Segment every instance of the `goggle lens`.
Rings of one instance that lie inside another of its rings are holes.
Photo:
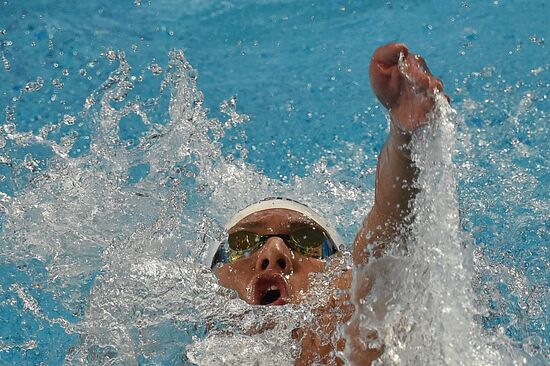
[[[314,227],[309,227],[294,231],[289,234],[284,234],[264,235],[246,231],[238,231],[230,234],[228,239],[229,247],[229,261],[233,261],[241,258],[253,252],[263,245],[270,237],[275,236],[279,237],[292,249],[308,257],[321,258],[327,257],[336,252],[336,249],[324,231]]]
[[[229,261],[231,262],[243,257],[253,251],[260,247],[262,243],[260,235],[251,232],[243,231],[239,231],[229,235],[228,241],[229,245]]]
[[[303,254],[310,257],[321,258],[323,257],[323,243],[328,239],[324,232],[315,228],[304,229],[298,230],[290,234],[290,238],[293,245],[294,249]]]

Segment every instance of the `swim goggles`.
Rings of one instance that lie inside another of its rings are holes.
[[[244,218],[256,212],[277,208],[282,208],[298,212],[308,219],[311,223],[285,234],[260,234],[245,230],[236,231],[228,235],[226,240],[211,248],[207,254],[206,261],[212,269],[217,263],[229,263],[250,255],[264,245],[270,237],[280,237],[290,249],[308,257],[323,259],[328,257],[337,252],[342,242],[336,231],[331,228],[319,215],[307,206],[293,200],[282,198],[269,198],[249,206],[239,212],[230,219],[226,225],[228,231]]]
[[[321,259],[328,257],[337,252],[337,249],[325,232],[318,228],[311,226],[294,231],[288,234],[276,234],[264,235],[246,231],[239,231],[229,234],[228,240],[221,246],[212,264],[232,262],[247,256],[253,253],[265,244],[270,237],[280,237],[290,249],[309,257]]]

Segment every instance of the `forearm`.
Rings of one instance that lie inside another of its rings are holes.
[[[355,241],[354,260],[357,264],[364,262],[367,256],[366,247],[370,244],[375,244],[370,254],[378,256],[384,248],[401,230],[407,224],[412,202],[417,192],[413,187],[413,182],[417,174],[417,169],[412,160],[409,145],[411,137],[410,133],[399,130],[393,120],[390,124],[390,132],[387,140],[380,153],[376,173],[375,201],[370,213],[365,219]]]
[[[376,177],[375,198],[374,207],[387,224],[401,224],[403,219],[410,213],[410,204],[416,193],[412,185],[417,174],[417,170],[411,157],[410,147],[411,133],[399,130],[392,121],[388,138],[380,154],[377,167]]]

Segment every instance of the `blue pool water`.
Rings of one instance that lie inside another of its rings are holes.
[[[200,255],[196,248],[206,233],[216,238],[225,217],[246,202],[277,192],[299,197],[328,212],[350,243],[372,197],[376,156],[387,134],[387,118],[370,90],[367,69],[372,52],[381,44],[399,40],[426,58],[433,73],[441,78],[457,112],[454,160],[462,242],[473,249],[471,279],[474,318],[480,333],[495,335],[497,345],[520,351],[528,364],[544,364],[550,357],[549,303],[550,299],[550,175],[549,152],[550,74],[549,29],[550,5],[545,1],[296,1],[274,0],[252,1],[32,1],[0,1],[0,105],[3,115],[0,132],[0,339],[0,364],[188,364],[205,354],[186,347],[208,337],[210,314],[193,315],[212,299],[184,292],[202,278],[190,263]],[[184,267],[190,284],[173,274]]]

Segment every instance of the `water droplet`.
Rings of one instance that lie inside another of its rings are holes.
[[[0,149],[4,148],[6,144],[6,139],[2,136],[0,134]]]
[[[11,70],[11,66],[8,59],[7,59],[3,53],[2,52],[1,57],[2,63],[4,68],[6,71],[10,71]]]
[[[11,122],[7,125],[4,125],[4,127],[5,131],[9,133],[7,129],[6,130],[6,126],[11,125],[13,125],[15,130],[15,126],[12,122],[16,121],[15,120],[15,107],[11,106],[13,107],[6,107],[6,121],[7,121]]]
[[[53,79],[52,82],[53,86],[60,89],[64,87],[64,83],[59,79],[55,78],[57,79]]]
[[[106,53],[105,55],[108,60],[112,62],[113,61],[116,59],[116,53],[113,49],[109,49]]]
[[[69,70],[68,69],[64,69],[62,73],[64,77],[65,76],[68,76],[69,74]]]
[[[155,63],[151,63],[148,67],[148,68],[154,76],[155,75],[159,75],[161,74],[163,70],[161,66]]]
[[[545,41],[543,37],[538,37],[538,36],[534,34],[529,36],[530,41],[534,43],[538,43],[539,45],[544,46]]]
[[[84,108],[86,110],[90,109],[95,103],[95,100],[93,96],[88,96],[85,101]]]
[[[33,158],[31,154],[27,154],[24,158],[23,163],[24,166],[31,171],[34,172],[38,170],[38,164]]]
[[[235,110],[236,106],[237,99],[236,96],[232,96],[232,97],[222,102],[222,103],[220,106],[220,111],[223,113],[228,114]]]
[[[74,125],[76,118],[74,116],[68,115],[64,115],[63,122],[64,124],[69,125]]]
[[[34,92],[40,90],[43,86],[44,82],[43,78],[39,77],[34,81],[30,82],[26,84],[24,88],[24,92]]]
[[[79,71],[79,75],[83,77],[87,75],[87,70],[85,69],[80,69]]]
[[[286,108],[287,112],[293,112],[295,109],[294,102],[293,100],[289,100],[286,105]]]
[[[3,46],[8,47],[13,45],[13,42],[10,40],[6,40],[4,41],[3,42]]]
[[[544,69],[541,65],[540,67],[531,70],[531,74],[535,75],[535,76],[539,74],[540,72],[544,71]]]
[[[248,122],[250,118],[247,114],[239,114],[236,110],[237,98],[238,97],[234,96],[229,99],[224,101],[220,105],[220,112],[227,115],[229,118],[224,124],[224,128],[229,128],[241,123]]]

